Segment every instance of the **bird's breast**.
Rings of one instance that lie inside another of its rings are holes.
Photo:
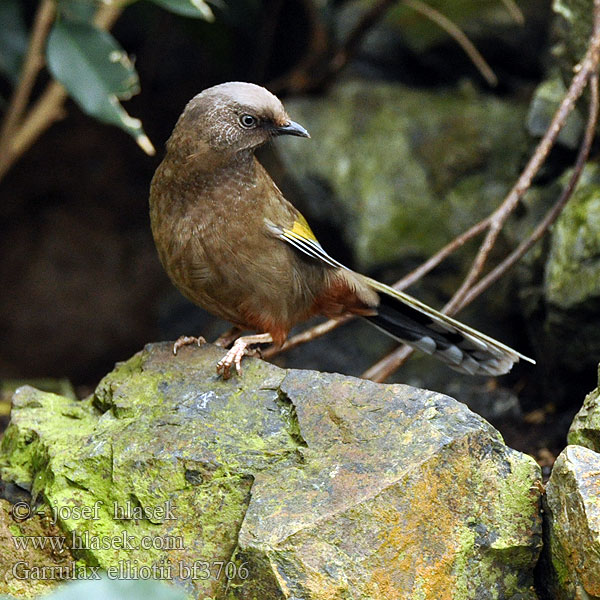
[[[274,333],[281,339],[295,323],[307,317],[321,284],[322,268],[300,259],[288,245],[271,236],[264,224],[266,205],[260,187],[254,178],[233,177],[206,182],[199,178],[177,179],[175,170],[171,169],[171,179],[165,171],[157,184],[153,183],[151,194],[151,214],[152,228],[161,261],[174,284],[188,298],[214,314],[247,328]]]

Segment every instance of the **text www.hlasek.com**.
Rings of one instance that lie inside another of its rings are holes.
[[[16,536],[12,538],[15,550],[49,550],[59,553],[68,548],[72,550],[106,550],[110,549],[125,550],[184,550],[183,536],[146,536],[138,537],[125,531],[118,535],[113,536],[103,535],[94,535],[87,532],[80,534],[73,531],[70,537],[62,536]],[[70,544],[66,543],[70,539]]]

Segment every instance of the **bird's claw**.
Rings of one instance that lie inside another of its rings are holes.
[[[242,373],[241,361],[244,355],[249,351],[246,343],[242,341],[240,344],[238,339],[232,347],[218,363],[216,369],[218,374],[222,375],[223,379],[227,379],[232,375],[230,373],[232,365],[235,365],[236,374],[241,375]]]
[[[197,336],[181,336],[173,343],[173,354],[176,355],[178,350],[185,345],[189,345],[196,344],[200,346],[206,343],[205,338],[201,336],[195,337]]]
[[[242,369],[241,362],[244,356],[261,356],[260,348],[252,348],[250,343],[241,338],[234,342],[232,348],[228,350],[224,357],[217,363],[216,369],[218,374],[222,375],[223,379],[228,379],[231,375],[231,367],[235,365],[235,370],[238,376],[242,374]]]
[[[217,364],[217,373],[222,375],[225,380],[230,377],[231,368],[234,364],[238,376],[242,373],[241,363],[242,359],[245,355],[254,355],[258,354],[260,357],[260,352],[256,346],[265,343],[272,343],[273,339],[270,333],[262,333],[264,334],[251,335],[238,338],[224,356]]]

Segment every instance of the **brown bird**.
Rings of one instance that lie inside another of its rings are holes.
[[[347,314],[360,315],[389,335],[445,362],[454,369],[469,374],[499,375],[507,372],[520,358],[534,362],[503,344],[431,308],[408,295],[344,267],[322,248],[301,213],[286,199],[254,155],[255,149],[279,135],[310,137],[307,131],[289,118],[279,99],[262,87],[250,83],[232,82],[205,89],[187,104],[168,141],[166,155],[152,179],[150,198],[151,226],[161,262],[176,287],[191,301],[235,325],[234,330],[216,341],[222,345],[234,344],[216,368],[227,379],[232,365],[241,373],[241,360],[253,345],[265,343],[283,344],[292,326],[317,314],[335,318]],[[184,344],[205,341],[201,338],[181,337],[174,345],[174,352]],[[245,330],[255,330],[257,334],[238,337]]]

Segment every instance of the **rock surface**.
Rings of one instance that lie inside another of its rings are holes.
[[[338,375],[280,369],[257,359],[247,359],[243,377],[222,381],[214,375],[214,364],[223,351],[213,347],[185,348],[174,358],[169,344],[150,345],[105,377],[92,397],[82,402],[25,387],[14,395],[12,421],[2,443],[2,478],[30,488],[34,497],[59,511],[59,523],[66,538],[76,542],[72,553],[85,564],[99,566],[115,577],[149,575],[174,581],[198,597],[221,599],[382,599],[398,598],[443,599],[534,599],[532,571],[540,549],[539,468],[531,458],[506,447],[496,429],[450,397],[401,385],[381,385]]]
[[[569,445],[558,457],[553,468],[544,499],[545,518],[544,531],[544,546],[537,573],[541,598],[550,600],[593,599],[600,597],[600,489],[600,386],[587,395],[582,407],[574,419],[568,434]]]
[[[567,88],[558,74],[538,85],[531,102],[527,119],[527,129],[531,135],[541,138],[547,131],[555,114],[567,92]],[[577,110],[573,110],[569,115],[557,138],[557,143],[563,145],[572,150],[578,148],[585,126],[585,120]]]
[[[52,541],[63,538],[59,528],[44,516],[36,514],[27,519],[23,518],[30,513],[26,503],[31,499],[22,489],[19,493],[2,482],[2,499],[0,499],[0,567],[2,574],[0,581],[0,594],[9,593],[18,597],[46,594],[56,585],[52,577],[25,577],[24,565],[38,573],[47,568],[65,572],[74,565],[74,559],[68,548],[53,547]],[[30,540],[48,540],[47,544],[34,547]],[[11,503],[3,498],[10,497]]]

